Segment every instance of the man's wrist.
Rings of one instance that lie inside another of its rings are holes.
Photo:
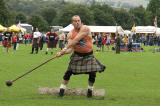
[[[62,55],[66,53],[67,48],[66,47],[62,49],[61,53]]]
[[[67,50],[66,46],[65,48],[62,49]]]

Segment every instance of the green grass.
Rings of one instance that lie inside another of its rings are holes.
[[[61,80],[67,67],[70,55],[66,55],[60,58],[55,59],[41,67],[19,80],[14,82],[13,86],[9,87],[5,86],[5,80],[12,80],[16,78],[24,73],[37,66],[46,60],[54,56],[55,52],[54,51],[54,55],[49,54],[45,56],[45,51],[39,52],[39,54],[29,54],[31,50],[31,45],[20,45],[19,50],[14,53],[12,49],[9,53],[3,53],[2,47],[0,45],[0,106],[160,106],[160,76],[160,67],[159,65],[160,53],[152,53],[151,48],[153,47],[146,47],[144,52],[137,52],[131,53],[123,52],[117,55],[113,52],[95,53],[95,57],[100,61],[107,66],[107,68],[104,73],[97,73],[96,81],[94,87],[96,89],[106,89],[106,94],[104,100],[94,96],[93,100],[83,96],[64,96],[63,98],[59,98],[55,96],[49,95],[41,95],[36,92],[39,86],[55,87],[59,87],[61,83]],[[88,84],[88,75],[80,75],[76,76],[72,76],[70,82],[67,87],[70,88],[87,88]]]

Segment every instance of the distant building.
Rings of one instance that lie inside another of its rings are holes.
[[[55,32],[59,33],[59,29],[62,29],[64,27],[62,26],[49,26],[54,29]]]

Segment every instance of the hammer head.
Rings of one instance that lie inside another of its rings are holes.
[[[11,86],[12,85],[12,81],[11,80],[7,80],[6,83],[7,86]]]

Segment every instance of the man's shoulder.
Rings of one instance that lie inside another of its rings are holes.
[[[80,32],[84,32],[89,33],[90,31],[90,29],[87,25],[83,25],[80,30]]]
[[[84,29],[88,29],[90,28],[86,25],[82,25],[82,27],[80,28]]]

